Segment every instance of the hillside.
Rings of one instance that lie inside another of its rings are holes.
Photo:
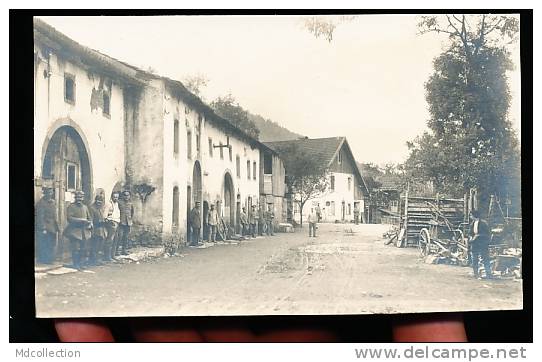
[[[296,139],[304,136],[293,132],[273,121],[266,119],[259,115],[253,114],[249,112],[249,118],[256,126],[260,130],[259,137],[260,142],[267,142],[289,140]]]

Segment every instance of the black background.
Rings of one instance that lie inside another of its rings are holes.
[[[9,169],[10,217],[9,257],[10,281],[9,291],[10,307],[10,342],[58,342],[51,319],[35,319],[34,290],[34,214],[33,185],[33,66],[33,31],[32,16],[38,15],[154,15],[177,14],[191,15],[202,14],[321,14],[348,13],[352,14],[443,13],[519,13],[521,24],[521,123],[523,232],[523,267],[524,309],[517,311],[463,312],[469,342],[533,342],[532,271],[532,130],[533,90],[532,71],[532,10],[455,10],[356,10],[242,11],[172,11],[149,10],[70,11],[66,10],[10,10],[10,49],[9,53],[10,69],[10,165]],[[391,325],[396,321],[416,317],[412,315],[349,315],[345,316],[274,316],[252,317],[190,317],[158,318],[164,326],[173,328],[177,325],[184,324],[196,327],[224,327],[243,324],[256,331],[283,327],[324,328],[336,333],[343,342],[391,342]],[[106,318],[117,341],[128,342],[133,340],[130,334],[128,318]]]

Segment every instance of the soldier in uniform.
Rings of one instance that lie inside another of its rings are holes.
[[[127,251],[129,246],[128,242],[130,230],[133,223],[134,209],[133,204],[131,200],[131,195],[130,191],[126,190],[122,194],[122,199],[119,203],[120,217],[120,222],[118,228],[119,237],[120,245],[122,248],[121,255],[128,255]]]
[[[190,246],[196,246],[200,244],[200,234],[201,222],[200,201],[196,201],[194,208],[190,212],[189,216],[190,236]]]
[[[216,209],[214,204],[210,204],[210,209],[207,216],[207,223],[209,227],[209,236],[208,240],[212,242],[216,242],[216,236],[218,224],[219,222],[218,213]]]
[[[359,223],[359,219],[360,211],[359,206],[357,203],[354,207],[354,220],[356,225],[360,224]]]
[[[240,214],[241,233],[242,236],[244,236],[248,234],[248,216],[246,212],[246,208],[244,206]]]
[[[491,279],[492,276],[489,253],[490,233],[488,223],[480,218],[480,214],[478,210],[472,210],[470,215],[472,220],[470,227],[470,240],[469,244],[471,253],[471,257],[474,275],[476,278],[480,278],[479,271],[479,258],[481,258],[483,263],[486,275],[486,278]]]
[[[79,190],[75,192],[74,199],[75,201],[69,205],[66,212],[68,224],[64,232],[64,234],[70,241],[73,265],[76,269],[81,270],[83,267],[83,263],[86,253],[87,243],[90,239],[92,226],[92,218],[87,206],[83,203],[85,194]]]
[[[256,231],[258,223],[259,216],[255,205],[252,205],[250,214],[249,215],[250,233],[253,238],[257,237],[256,236]]]
[[[267,227],[267,235],[270,236],[274,236],[274,224],[273,226],[274,218],[274,213],[270,204],[268,207],[268,209],[265,215],[265,220]]]
[[[106,220],[107,237],[104,243],[104,261],[111,261],[115,256],[117,250],[118,236],[117,230],[120,222],[120,210],[118,201],[119,201],[119,192],[113,192],[111,196],[110,202],[108,206],[108,210]]]
[[[38,202],[36,206],[36,227],[37,259],[38,263],[52,264],[54,260],[54,253],[59,229],[57,215],[57,207],[54,198],[54,191],[52,187],[48,186],[42,187],[43,197]]]
[[[104,205],[104,197],[101,195],[97,195],[93,204],[89,208],[92,219],[93,227],[92,232],[92,236],[90,244],[90,249],[88,265],[101,265],[99,254],[104,250],[103,247],[104,242],[107,238],[106,227],[106,211]],[[104,252],[104,258],[106,257]]]
[[[259,236],[263,236],[264,232],[264,228],[266,227],[265,214],[265,208],[263,207],[258,207],[257,210],[258,217],[257,221],[258,227],[258,232]]]

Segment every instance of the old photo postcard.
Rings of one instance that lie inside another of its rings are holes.
[[[518,14],[447,14],[434,15],[208,16],[34,17],[34,186],[35,208],[35,300],[37,317],[270,315],[371,314],[522,309],[521,109],[519,36],[520,19]]]

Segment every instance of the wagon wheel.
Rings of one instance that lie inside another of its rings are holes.
[[[425,228],[423,228],[420,232],[418,243],[418,250],[420,251],[420,255],[425,257],[429,254],[430,250],[431,239],[430,236],[429,231]]]

